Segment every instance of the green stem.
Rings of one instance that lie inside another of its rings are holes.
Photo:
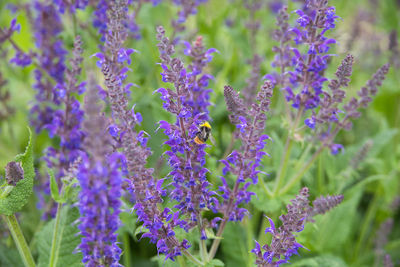
[[[179,256],[180,257],[177,257],[178,262],[180,267],[186,267],[186,263],[183,257]]]
[[[55,225],[53,233],[51,250],[50,252],[50,256],[49,267],[51,267],[56,266],[58,257],[58,254],[59,248],[61,244],[59,236],[63,234],[58,232],[60,232],[60,230],[61,212],[62,204],[58,202],[56,217]]]
[[[62,216],[61,212],[62,208],[62,204],[60,201],[57,205],[57,210],[56,214],[55,225],[53,233],[50,255],[49,267],[53,267],[57,266],[59,253],[63,234],[65,223],[65,215],[63,219]],[[59,194],[63,199],[64,191],[64,184],[63,184],[60,190]]]
[[[297,113],[295,121],[291,128],[291,129],[288,133],[285,145],[284,151],[282,155],[280,166],[278,171],[274,189],[272,194],[274,198],[281,187],[287,170],[287,166],[289,162],[291,151],[293,145],[293,141],[292,136],[300,120],[303,110],[304,109],[300,108]]]
[[[205,240],[201,239],[201,238],[203,227],[201,220],[198,220],[198,224],[200,239],[199,244],[200,242],[200,252],[203,262],[207,262],[208,258],[208,254],[206,244],[205,245]]]
[[[270,198],[272,197],[272,193],[269,189],[264,182],[263,178],[261,178],[263,177],[259,178],[259,183],[267,196]]]
[[[35,265],[31,252],[26,242],[15,215],[10,215],[12,216],[4,216],[5,221],[6,221],[12,236],[15,242],[20,255],[21,256],[25,266],[30,267],[34,267]]]
[[[308,170],[312,165],[318,157],[323,150],[324,148],[324,146],[320,146],[320,147],[307,162],[305,166],[298,172],[297,172],[295,176],[289,180],[285,187],[284,187],[280,190],[279,195],[282,195],[289,191],[303,176]]]
[[[247,248],[252,248],[254,245],[254,238],[252,238],[253,236],[254,230],[252,222],[248,217],[245,217],[244,221],[244,225],[246,229],[246,238]],[[255,266],[253,265],[254,261],[254,258],[252,257],[247,257],[247,266]]]
[[[323,174],[324,176],[323,169],[322,158],[320,157],[318,161],[318,165],[317,178],[317,185],[318,191],[320,194],[325,192],[325,190],[323,188],[324,185],[323,180]]]
[[[194,263],[199,266],[205,266],[205,264],[197,259],[189,252],[185,250],[182,251],[182,252],[188,259]]]
[[[373,220],[376,213],[378,202],[377,192],[375,192],[375,194],[374,198],[371,203],[368,207],[368,209],[362,225],[360,229],[361,229],[360,236],[355,247],[355,251],[354,260],[357,260],[360,252],[363,246],[365,246],[366,242],[366,236],[368,232],[369,234],[369,230],[371,227],[372,220]]]
[[[287,167],[290,157],[292,147],[293,143],[292,138],[288,135],[284,150],[282,157],[280,166],[278,171],[276,180],[273,192],[273,196],[275,199],[276,194],[282,185],[287,169]]]
[[[124,265],[125,267],[129,267],[131,266],[132,258],[131,260],[130,245],[129,234],[127,233],[126,232],[123,236],[123,240],[124,252],[123,257],[124,255]],[[180,258],[179,256],[178,258]]]

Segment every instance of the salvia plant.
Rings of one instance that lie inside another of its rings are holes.
[[[400,263],[399,192],[399,62],[399,4],[395,1],[350,1],[306,0],[301,1],[225,0],[28,0],[0,2],[0,156],[4,170],[0,177],[0,266],[263,266],[396,266]]]

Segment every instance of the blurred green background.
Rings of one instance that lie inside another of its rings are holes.
[[[318,217],[316,223],[307,225],[304,231],[299,234],[299,242],[309,250],[300,249],[300,255],[293,258],[293,266],[376,266],[374,244],[380,224],[391,216],[396,220],[385,249],[396,263],[400,261],[400,245],[399,210],[391,209],[391,203],[400,192],[399,174],[400,168],[399,130],[400,118],[400,68],[393,66],[373,103],[354,124],[353,130],[339,134],[337,141],[345,146],[345,152],[336,156],[325,152],[303,179],[302,184],[309,187],[313,199],[321,195],[344,193],[346,199],[339,207],[324,216]],[[187,29],[179,36],[184,40],[192,42],[198,34],[203,36],[205,46],[218,49],[206,71],[216,77],[210,84],[212,105],[210,109],[215,144],[208,149],[207,167],[210,171],[209,180],[217,185],[221,174],[221,167],[218,161],[223,158],[230,141],[234,127],[230,124],[223,97],[223,86],[229,84],[239,91],[244,88],[250,71],[248,61],[256,51],[263,59],[261,75],[274,71],[271,66],[274,55],[271,50],[275,44],[270,35],[275,26],[275,14],[266,5],[255,13],[257,19],[261,21],[261,27],[256,37],[255,51],[251,49],[250,34],[246,26],[249,19],[249,12],[240,0],[209,0],[206,4],[200,5],[196,16],[191,16],[186,23]],[[355,56],[355,64],[351,83],[346,94],[353,97],[377,69],[392,57],[392,52],[388,50],[390,32],[395,31],[400,35],[400,2],[393,0],[376,1],[358,0],[337,0],[328,2],[336,7],[337,14],[342,18],[337,22],[337,28],[328,34],[339,41],[331,52],[335,55],[325,76],[333,78],[337,67],[348,52]],[[142,129],[151,135],[150,143],[153,153],[148,166],[160,166],[155,172],[160,177],[167,175],[168,169],[160,159],[163,150],[162,143],[165,137],[161,132],[155,132],[158,120],[172,120],[162,108],[162,104],[158,94],[153,94],[154,89],[165,86],[161,81],[158,50],[156,46],[155,29],[157,25],[164,25],[167,35],[172,33],[170,21],[179,10],[167,1],[155,7],[149,4],[143,5],[137,18],[137,22],[141,28],[142,40],[129,40],[126,46],[140,51],[132,55],[131,71],[127,80],[140,86],[132,89],[132,103],[143,116]],[[8,82],[5,88],[9,90],[11,97],[7,104],[15,108],[15,114],[0,122],[0,166],[4,166],[18,153],[22,151],[27,139],[28,114],[34,100],[33,78],[33,66],[22,69],[7,62],[14,54],[7,42],[1,49],[0,71]],[[240,224],[230,223],[217,257],[223,260],[227,266],[252,266],[254,259],[248,252],[254,247],[254,238],[266,243],[269,237],[262,233],[268,225],[261,215],[266,214],[276,221],[299,188],[278,199],[268,199],[259,187],[252,187],[258,196],[254,198],[249,210],[253,215]],[[278,167],[286,134],[281,93],[276,89],[265,132],[273,138],[266,150],[272,156],[264,159],[264,171],[270,175],[260,177],[268,187]],[[84,52],[84,70],[82,80],[89,71],[94,72],[100,84],[103,78],[90,55],[98,52],[98,40],[95,29],[82,30],[78,23],[74,25],[70,15],[64,13],[63,20],[65,30],[61,36],[67,49],[72,49],[74,36],[78,34],[82,36]],[[150,266],[150,258],[156,255],[154,247],[144,240],[139,243],[134,233],[135,217],[123,212],[123,220],[127,225],[121,229],[121,241],[124,248],[129,244],[131,250],[124,253],[122,263],[131,262],[133,266]],[[26,51],[36,50],[31,26],[24,12],[18,12],[14,15],[6,8],[7,4],[21,1],[4,1],[0,2],[0,27],[7,27],[12,18],[16,16],[22,27],[21,33],[13,35],[13,40]],[[35,206],[36,198],[20,215],[20,221],[28,240],[34,240],[33,235],[40,227],[40,215]],[[39,160],[48,145],[57,146],[57,139],[50,139],[44,131],[35,137],[35,148],[36,162],[40,172],[44,164]],[[349,167],[351,160],[358,155],[361,148],[366,142],[372,142],[372,148],[356,169]],[[10,247],[5,251],[4,246],[13,246],[8,236],[0,242],[0,261],[4,266],[7,253],[16,253]],[[78,22],[90,26],[92,9],[77,12]],[[291,166],[295,165],[297,157],[307,144],[298,143],[294,151]],[[187,58],[183,54],[183,45],[177,45],[177,54],[187,63]],[[289,2],[289,11],[293,11],[300,3]],[[297,16],[291,12],[291,22]],[[168,261],[164,266],[176,266]],[[2,221],[0,230],[5,227]]]

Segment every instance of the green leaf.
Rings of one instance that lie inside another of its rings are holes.
[[[48,168],[48,173],[50,177],[50,185],[51,195],[54,200],[58,203],[65,203],[65,201],[62,201],[59,194],[59,190],[57,182],[55,178],[55,176],[53,170],[49,169]]]
[[[146,228],[142,226],[141,226],[139,227],[138,227],[135,229],[134,236],[138,236],[136,235],[143,234],[148,232],[150,231]]]
[[[207,263],[207,265],[205,266],[210,267],[216,267],[225,266],[225,265],[221,260],[217,259],[213,259],[211,262]]]
[[[75,252],[76,248],[80,244],[81,238],[78,234],[79,230],[74,223],[79,217],[79,211],[75,208],[70,208],[65,206],[61,209],[57,243],[58,242],[59,246],[56,246],[55,255],[56,255],[53,267],[64,267],[62,266],[74,267],[83,266],[82,261],[82,254]],[[38,265],[40,267],[49,266],[52,243],[52,238],[54,231],[56,220],[55,218],[45,225],[38,235],[38,250],[39,254]]]
[[[282,199],[276,199],[278,198],[271,199],[266,193],[261,185],[251,185],[249,190],[255,193],[256,195],[251,198],[251,202],[256,209],[260,211],[267,213],[265,214],[270,214],[280,210],[283,205]]]
[[[136,235],[140,233],[136,233],[137,229],[137,223],[136,225],[137,219],[136,213],[128,211],[129,212],[122,212],[119,214],[120,220],[121,218],[122,225],[119,227],[118,232],[121,235],[125,233],[125,232],[130,233],[128,234],[137,241],[136,236]],[[127,208],[125,209],[123,206],[121,210],[124,210],[128,210]]]
[[[177,257],[175,260],[176,261],[169,260],[171,259],[165,260],[165,255],[161,254],[153,257],[150,259],[154,262],[157,262],[158,266],[167,267],[175,267],[179,266],[178,262],[181,261],[187,262],[186,261],[186,259],[182,256]],[[182,259],[177,259],[180,258]]]
[[[15,187],[5,196],[0,199],[0,213],[5,215],[10,216],[21,209],[27,202],[32,193],[33,181],[35,174],[33,163],[32,142],[32,134],[30,129],[28,127],[29,133],[29,140],[28,144],[24,153],[16,156],[15,159],[16,162],[21,162],[24,173],[24,179],[18,181]]]
[[[0,243],[0,266],[23,266],[23,263],[19,254],[17,250],[6,246]]]
[[[226,260],[225,261],[226,265],[232,267],[241,267],[246,266],[247,258],[249,256],[246,239],[246,231],[242,227],[242,226],[237,223],[230,223],[226,225],[226,226],[221,244],[221,248]]]
[[[205,231],[208,239],[222,239],[222,237],[217,237],[212,229],[210,229],[206,228]]]
[[[80,191],[80,187],[74,185],[78,184],[78,180],[75,178],[70,181],[66,182],[67,181],[63,180],[64,186],[64,193],[62,197],[61,197],[64,204],[67,200],[74,202],[75,202],[77,198]]]
[[[311,258],[304,259],[297,261],[292,261],[293,263],[289,265],[289,264],[283,266],[300,267],[345,267],[347,266],[343,259],[341,258],[330,255],[321,255],[323,256],[319,256]]]

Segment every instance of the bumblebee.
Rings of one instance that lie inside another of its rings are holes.
[[[199,125],[199,130],[196,134],[196,138],[195,136],[194,141],[196,144],[203,144],[207,141],[211,134],[211,125],[206,121]]]

